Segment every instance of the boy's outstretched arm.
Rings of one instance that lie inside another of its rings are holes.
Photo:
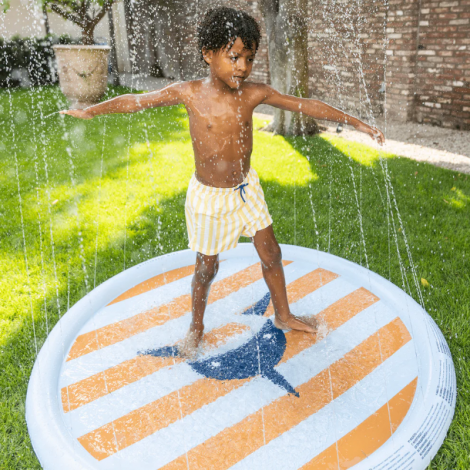
[[[385,141],[383,133],[378,129],[319,100],[314,99],[302,98],[297,97],[280,93],[268,85],[261,85],[263,89],[265,96],[263,100],[260,104],[266,104],[288,111],[299,112],[317,119],[342,123],[351,125],[357,130],[366,133],[376,140],[382,145]]]
[[[59,111],[62,114],[67,114],[78,118],[87,119],[91,119],[97,115],[115,113],[131,113],[140,111],[148,108],[155,107],[170,106],[182,103],[182,90],[184,86],[184,82],[175,82],[161,89],[146,93],[138,94],[128,94],[122,95],[84,109],[70,110]]]

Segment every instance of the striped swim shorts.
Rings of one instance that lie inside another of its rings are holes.
[[[185,211],[189,242],[189,248],[206,255],[213,255],[236,247],[240,236],[253,237],[256,232],[265,228],[272,224],[272,219],[268,211],[263,192],[258,175],[252,167],[243,182],[236,187],[228,188],[220,188],[203,185],[193,175],[190,181],[185,202]]]

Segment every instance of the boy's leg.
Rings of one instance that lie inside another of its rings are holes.
[[[275,237],[272,225],[266,228],[258,231],[252,239],[261,261],[263,275],[270,291],[275,313],[275,320],[274,322],[277,327],[288,328],[305,331],[312,333],[316,333],[316,328],[302,319],[291,314],[288,302],[282,260],[282,256],[280,247]]]
[[[191,330],[199,332],[202,334],[204,327],[203,322],[203,318],[211,285],[219,269],[219,255],[208,256],[198,252],[196,260],[195,273],[192,280],[192,288],[191,292],[192,296],[192,317]]]
[[[204,326],[203,319],[211,284],[217,274],[219,266],[219,255],[208,256],[197,252],[195,271],[192,281],[191,298],[192,296],[192,321],[187,335],[180,347],[180,351],[183,355],[190,356],[194,355],[201,339],[202,339]]]

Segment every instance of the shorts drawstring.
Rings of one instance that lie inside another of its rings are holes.
[[[249,183],[243,183],[245,184],[240,184],[238,187],[234,188],[234,191],[240,190],[240,195],[244,203],[246,203],[245,198],[244,200],[243,193],[245,193],[246,195],[245,189],[246,185],[247,187]]]
[[[189,185],[185,205],[186,224],[188,232],[189,248],[195,251],[211,256],[232,249],[236,247],[240,236],[254,237],[256,233],[272,224],[272,218],[269,213],[264,197],[264,193],[255,170],[251,168],[249,173],[241,182],[230,187],[221,188],[202,185],[194,174]],[[240,200],[237,193],[240,190]]]

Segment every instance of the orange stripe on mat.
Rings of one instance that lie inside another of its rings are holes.
[[[289,304],[292,304],[321,287],[327,284],[340,276],[338,274],[328,271],[322,268],[318,268],[304,276],[291,283],[287,286],[287,295]],[[274,308],[271,300],[265,313],[264,317],[271,317],[274,313]]]
[[[188,466],[193,470],[204,470],[212,468],[220,470],[229,468],[266,444],[292,428],[328,404],[335,398],[360,381],[377,367],[385,360],[410,340],[410,336],[400,319],[396,318],[332,365],[305,383],[297,387],[300,397],[285,395],[244,419],[235,425],[219,433],[162,468],[166,470],[187,470]]]
[[[179,419],[191,413],[205,404],[216,400],[220,394],[224,395],[239,387],[251,379],[221,381],[205,378],[199,380],[147,405],[136,410],[98,429],[78,438],[83,447],[95,458],[100,461],[133,444],[169,425]]]
[[[79,440],[88,452],[94,457],[101,460],[124,448],[129,446],[176,421],[181,417],[179,409],[174,407],[175,394],[173,393],[160,399],[106,425],[83,436]],[[227,381],[234,386],[225,385],[227,382],[216,381],[209,379],[201,379],[190,385],[182,388],[184,395],[189,398],[187,403],[181,398],[181,403],[184,409],[194,411],[212,402],[251,380]],[[365,289],[360,288],[321,312],[319,316],[324,316],[325,321],[331,321],[331,331],[337,328],[347,321],[354,315],[379,299]],[[286,349],[281,362],[285,362],[297,354],[313,345],[316,339],[313,335],[297,331],[289,331],[286,335]],[[149,410],[159,409],[166,419],[156,421],[150,426],[148,422]],[[110,433],[111,427],[115,431],[120,444],[116,448],[114,434]],[[338,307],[339,305],[347,306],[342,312]],[[129,434],[128,427],[136,431]],[[216,385],[224,383],[223,387]],[[294,298],[295,302],[301,298]],[[142,423],[147,423],[144,427]]]
[[[137,381],[165,367],[169,367],[184,361],[178,357],[157,357],[146,355],[143,356],[138,356],[78,382],[61,389],[61,394],[63,409],[66,413],[115,391],[129,384]],[[234,323],[230,323],[209,332],[204,336],[204,343],[209,350],[220,346],[226,342],[232,337],[249,329],[248,327],[242,324]]]
[[[194,273],[195,265],[184,266],[158,275],[138,284],[125,292],[116,298],[107,305],[108,306],[133,297],[173,282],[188,276]]]
[[[169,358],[159,358],[147,356],[132,358],[103,372],[96,374],[61,390],[63,408],[66,413],[84,405],[151,374],[162,368],[173,364],[173,360]],[[290,303],[294,303],[338,276],[322,269],[317,269],[293,282],[287,286],[288,298]],[[206,344],[218,335],[221,339],[225,334],[225,342],[229,339],[228,337],[239,333],[234,324],[228,329],[220,329],[212,335],[212,331],[203,337]],[[352,298],[351,302],[356,302],[357,306],[362,305],[369,299],[378,299],[363,288],[365,294],[359,298]],[[341,316],[347,309],[355,307],[349,307],[349,301],[344,302],[340,303],[336,309]],[[312,335],[305,335],[306,348],[312,344]],[[329,319],[333,322],[333,317]]]
[[[325,470],[334,469],[345,470],[350,468],[362,461],[374,452],[388,440],[404,419],[410,407],[414,397],[417,385],[417,377],[386,404],[354,429],[302,467],[301,470]]]
[[[154,327],[165,323],[169,320],[177,318],[191,311],[191,295],[187,294],[179,297],[168,303],[126,319],[78,336],[69,353],[67,361],[77,358],[92,352],[114,344]],[[261,263],[257,263],[249,267],[215,283],[212,287],[207,304],[215,302],[262,278]],[[284,267],[292,261],[283,261]]]
[[[316,319],[320,322],[325,322],[329,333],[338,328],[354,316],[375,303],[380,299],[366,289],[362,287],[337,301],[316,315]],[[290,358],[316,343],[316,337],[309,334],[298,331],[291,330],[285,336],[292,335],[292,341],[288,341],[286,345],[286,350],[280,362],[284,362]]]

